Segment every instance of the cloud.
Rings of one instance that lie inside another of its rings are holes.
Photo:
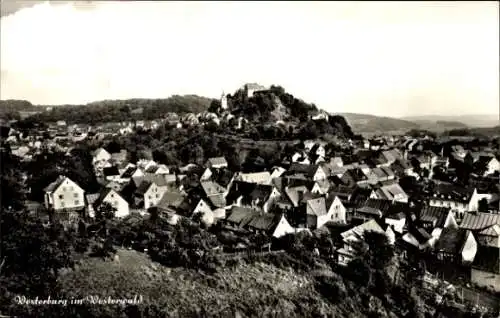
[[[294,94],[331,111],[347,111],[397,115],[443,112],[468,113],[473,112],[494,113],[498,111],[498,5],[494,2],[427,2],[423,3],[299,2],[295,3],[259,2],[70,2],[56,5],[45,3],[22,9],[1,19],[0,31],[2,79],[1,98],[19,98],[42,104],[81,103],[102,99],[145,97],[164,97],[177,93],[194,93],[216,97],[223,90],[231,92],[244,83],[280,84]]]

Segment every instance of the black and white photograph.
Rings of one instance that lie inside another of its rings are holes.
[[[68,1],[0,0],[0,169],[0,318],[51,317],[198,317],[259,318],[263,317],[402,318],[500,318],[500,1]]]

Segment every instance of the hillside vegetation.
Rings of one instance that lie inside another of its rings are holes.
[[[52,107],[52,111],[45,111],[32,117],[33,120],[44,122],[52,122],[63,120],[71,124],[76,124],[80,123],[91,124],[126,121],[133,119],[142,120],[149,120],[164,117],[167,113],[172,112],[181,114],[188,113],[197,113],[207,110],[212,100],[208,98],[195,95],[174,95],[165,99],[139,99],[117,100],[107,100],[89,103],[85,105],[68,105]],[[5,101],[0,108],[1,110],[6,109],[18,111],[24,110],[30,105],[29,110],[41,110],[40,107],[33,106],[28,101],[19,101],[16,105],[9,101]],[[24,105],[23,109],[13,107],[18,104]]]

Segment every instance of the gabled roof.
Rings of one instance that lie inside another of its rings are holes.
[[[213,166],[222,165],[229,165],[224,157],[212,157],[214,158],[209,158],[207,161],[207,163]]]
[[[349,237],[353,235],[355,235],[360,238],[364,237],[365,232],[370,231],[379,232],[377,233],[385,234],[385,232],[379,224],[374,220],[370,220],[366,222],[348,230],[342,233],[341,234],[341,235],[344,240]]]
[[[85,196],[87,203],[87,204],[92,205],[93,205],[95,201],[99,198],[100,194],[101,193],[94,193],[92,194],[86,194]]]
[[[299,192],[303,193],[304,194],[309,192],[309,190],[304,186],[300,186],[296,187],[286,188],[284,192],[286,196],[290,201],[293,205],[293,206],[297,207],[300,203],[299,199],[300,195]]]
[[[500,237],[500,224],[496,224],[494,225],[489,227],[479,232],[479,234],[485,236]]]
[[[219,193],[221,194],[218,194],[207,196],[207,198],[209,202],[213,207],[218,208],[222,208],[226,206],[226,200],[223,193]]]
[[[309,207],[307,210],[307,214],[311,215],[320,216],[326,215],[327,213],[325,198],[322,197],[313,199],[307,201],[307,206]]]
[[[116,196],[121,197],[120,194],[111,188],[104,187],[101,191],[100,190],[99,197],[94,201],[93,205],[95,209],[96,208],[99,207],[107,196],[111,193]]]
[[[447,228],[442,230],[439,238],[436,243],[435,248],[436,251],[441,252],[450,253],[455,255],[460,253],[464,245],[470,231],[461,229]]]
[[[94,156],[94,157],[100,154],[100,153],[104,153],[105,154],[110,155],[108,151],[107,151],[103,148],[102,147],[97,149],[91,154]]]
[[[361,207],[369,198],[372,191],[373,190],[369,187],[362,187],[358,186],[354,188],[354,190],[350,189],[351,194],[350,199],[350,204],[356,207]]]
[[[143,180],[139,185],[135,191],[135,194],[140,196],[145,194],[149,189],[152,185],[153,183],[149,181],[145,180]]]
[[[382,214],[379,216],[385,215],[389,209],[391,205],[391,201],[382,199],[368,199],[361,207],[357,209],[358,212],[362,212],[372,214]]]
[[[60,175],[56,180],[51,183],[45,188],[44,189],[45,192],[53,192],[63,183],[66,178],[67,177],[63,176]]]
[[[108,176],[119,176],[120,174],[118,168],[119,167],[113,166],[111,167],[107,167],[103,168],[103,175],[107,177]]]
[[[215,182],[211,181],[202,181],[200,184],[204,192],[207,196],[215,195],[223,193],[227,190]]]
[[[158,208],[167,209],[171,208],[176,209],[180,208],[184,204],[186,203],[187,197],[184,195],[179,193],[173,192],[165,192],[160,200],[157,205]]]
[[[134,166],[130,166],[121,174],[121,178],[125,179],[130,178],[131,178],[134,173],[135,173],[138,168]]]
[[[307,177],[312,178],[320,167],[319,165],[312,165],[304,164],[292,163],[288,171],[289,174],[302,174]]]
[[[425,206],[420,212],[419,218],[421,222],[432,223],[434,227],[443,228],[445,224],[447,217],[451,210],[451,208],[441,207],[429,206]]]
[[[253,216],[258,215],[260,215],[260,212],[254,209],[242,207],[234,206],[230,209],[229,215],[226,217],[226,221],[229,222],[234,223],[241,227],[245,226],[246,224],[252,220]]]
[[[240,181],[251,183],[262,184],[270,184],[271,182],[271,174],[267,171],[263,171],[265,172],[245,173],[239,173],[235,176],[235,180]]]
[[[462,221],[460,224],[460,228],[476,231],[474,230],[483,230],[496,224],[500,224],[500,214],[496,214],[479,212],[466,212]]]
[[[282,216],[278,214],[274,214],[267,213],[259,215],[254,215],[252,216],[250,221],[245,225],[249,228],[252,228],[257,230],[266,231],[266,232],[270,231],[277,226]]]
[[[407,195],[398,183],[393,183],[391,184],[382,186],[377,190],[376,191],[377,195],[378,195],[383,198],[388,200],[392,200],[397,197],[395,196],[402,195]]]

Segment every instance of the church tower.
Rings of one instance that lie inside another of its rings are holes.
[[[221,99],[220,101],[222,110],[227,110],[228,108],[227,98],[225,94],[223,93],[225,92],[222,92]]]

